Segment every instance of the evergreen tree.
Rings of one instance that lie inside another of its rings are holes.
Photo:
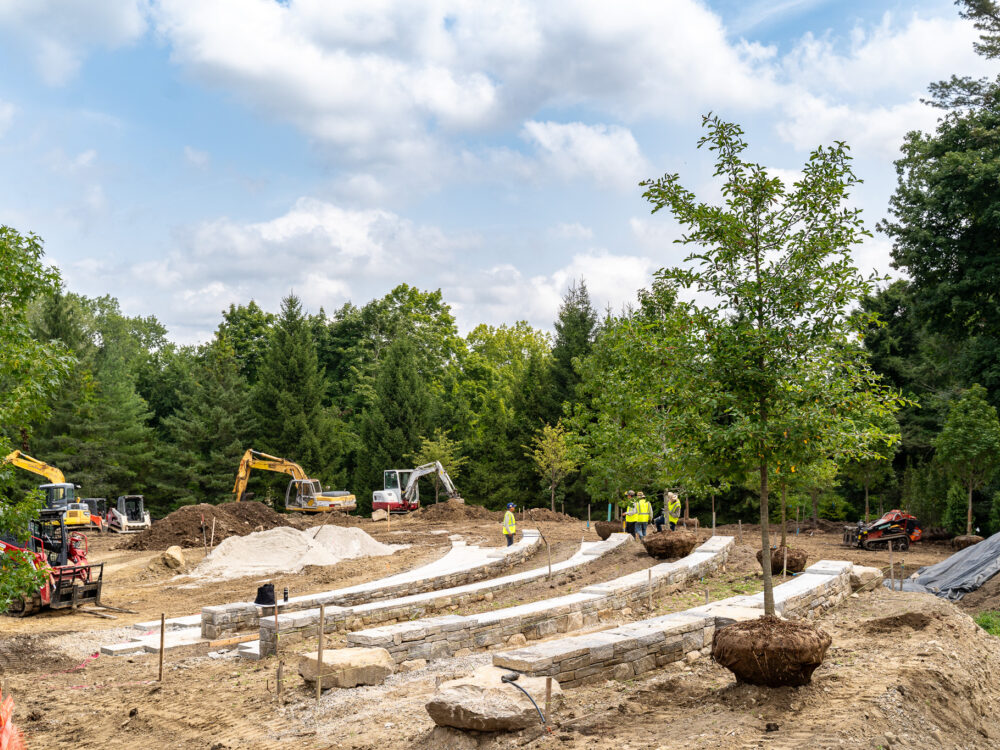
[[[398,467],[420,448],[422,434],[427,434],[430,428],[431,398],[427,382],[422,378],[416,366],[416,349],[408,337],[402,337],[395,340],[388,348],[382,360],[374,386],[374,403],[360,416],[360,449],[355,477],[355,486],[360,504],[370,501],[370,491],[382,488],[382,471]]]
[[[248,386],[240,373],[240,364],[233,351],[224,340],[216,340],[204,348],[193,370],[193,376],[179,395],[180,408],[164,422],[171,439],[175,470],[172,477],[180,503],[223,502],[232,500],[232,489],[237,465],[247,446],[247,436],[253,433],[253,413],[250,407]]]
[[[238,305],[231,304],[228,310],[223,312],[223,320],[216,332],[216,339],[225,339],[233,350],[240,365],[240,373],[251,386],[256,383],[258,371],[268,350],[270,333],[275,321],[274,315],[261,309],[255,301],[251,300],[247,305]]]
[[[557,420],[562,411],[563,403],[576,401],[576,389],[581,377],[574,362],[583,359],[592,349],[598,317],[592,305],[585,281],[581,279],[578,283],[574,282],[564,296],[555,325],[556,335],[552,351],[551,383],[553,400],[559,410],[557,414],[548,416],[553,421]]]
[[[310,327],[297,297],[290,295],[283,299],[280,313],[269,338],[269,345],[257,374],[258,378],[253,390],[252,402],[256,416],[255,448],[299,463],[311,477],[321,479],[324,485],[343,482],[343,442],[339,420],[324,404],[326,386],[324,373],[320,366]],[[268,483],[277,486],[278,481],[268,477]]]

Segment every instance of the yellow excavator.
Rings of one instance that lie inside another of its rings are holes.
[[[233,491],[238,501],[243,501],[251,469],[257,469],[285,473],[292,477],[286,490],[285,503],[285,510],[309,513],[316,513],[337,510],[346,512],[356,509],[356,497],[347,491],[323,491],[319,480],[309,478],[301,466],[287,459],[277,457],[248,448],[241,460]]]
[[[77,496],[78,485],[67,483],[63,474],[60,470],[28,455],[19,450],[15,450],[4,458],[0,465],[10,463],[33,473],[46,477],[50,483],[40,485],[38,489],[44,491],[46,508],[63,511],[66,527],[93,528],[99,531],[104,531],[104,520],[98,515],[92,515],[90,507]]]

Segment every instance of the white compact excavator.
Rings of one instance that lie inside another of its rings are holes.
[[[438,460],[413,469],[404,470],[400,469],[384,470],[384,489],[373,493],[372,510],[382,509],[392,513],[403,513],[416,510],[420,507],[418,480],[426,475],[437,475],[449,500],[463,501],[447,472]]]

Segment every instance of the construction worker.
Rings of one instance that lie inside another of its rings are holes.
[[[646,498],[643,492],[639,491],[637,495],[636,519],[635,530],[637,535],[640,539],[645,537],[647,526],[652,517],[652,505]]]
[[[515,503],[508,503],[506,512],[503,519],[502,528],[502,532],[506,539],[508,548],[513,544],[516,531],[516,521],[514,511],[515,507]]]
[[[655,517],[653,521],[658,532],[661,532],[665,523],[669,521],[670,530],[674,531],[680,516],[681,507],[680,502],[676,495],[671,492],[667,492],[665,496],[665,504],[661,514]]]
[[[628,504],[626,508],[625,523],[625,531],[634,537],[636,533],[637,507],[636,493],[630,490],[626,495]]]

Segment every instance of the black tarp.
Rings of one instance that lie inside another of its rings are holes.
[[[1000,571],[1000,532],[981,542],[966,548],[938,563],[920,568],[917,572],[915,578],[909,578],[903,581],[903,591],[929,592],[941,597],[956,601],[960,599],[966,594],[977,589]]]

